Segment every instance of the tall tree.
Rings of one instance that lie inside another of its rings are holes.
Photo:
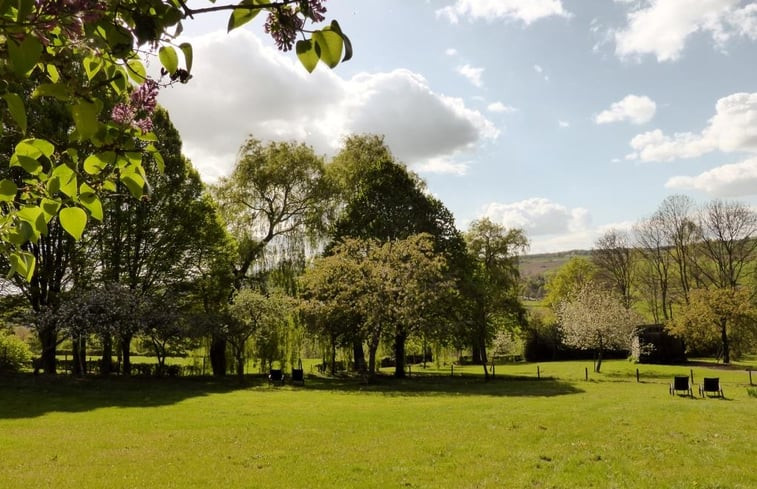
[[[595,263],[604,277],[619,294],[626,308],[630,308],[632,300],[631,294],[633,281],[635,254],[627,233],[616,229],[609,229],[595,243],[592,253],[592,259]]]
[[[455,226],[453,216],[439,200],[429,195],[425,188],[425,183],[402,164],[396,161],[380,136],[370,135],[349,136],[343,149],[335,158],[329,174],[337,184],[339,194],[343,200],[337,204],[337,214],[332,233],[335,242],[339,242],[348,237],[377,240],[382,243],[394,240],[403,240],[415,234],[426,233],[432,236],[436,252],[444,253],[450,265],[450,272],[460,279],[465,261],[465,242]],[[395,358],[404,354],[404,341],[401,334],[394,341]],[[362,343],[354,345],[356,364],[363,356]],[[403,375],[398,368],[397,375]]]
[[[299,252],[306,243],[305,236],[323,228],[323,220],[332,201],[332,187],[325,175],[324,162],[309,146],[290,142],[273,142],[265,144],[250,137],[241,147],[237,163],[231,175],[221,179],[214,189],[223,216],[237,244],[237,257],[231,264],[231,275],[234,290],[240,290],[249,283],[252,273],[263,271],[262,261],[267,251],[285,259]],[[213,336],[211,347],[211,362],[217,375],[225,374],[219,367],[225,364],[226,338],[220,333]]]
[[[665,224],[663,219],[659,212],[651,217],[641,221],[634,227],[634,231],[638,249],[644,260],[640,273],[650,310],[657,324],[662,320],[667,321],[670,317],[670,286],[672,259],[667,247]]]
[[[684,302],[688,304],[689,291],[692,287],[693,275],[691,270],[695,256],[695,243],[698,232],[696,224],[693,219],[694,202],[688,197],[683,195],[674,195],[666,198],[661,204],[657,213],[664,229],[666,241],[666,249],[672,258],[677,269],[680,289]]]
[[[596,280],[598,274],[598,270],[595,264],[591,261],[583,257],[571,257],[566,263],[548,277],[545,288],[547,292],[545,302],[556,312],[562,302],[570,301],[577,291],[581,289],[585,284]]]
[[[465,288],[471,307],[471,341],[473,349],[473,360],[483,366],[486,378],[488,378],[486,349],[489,342],[504,325],[522,324],[525,320],[525,311],[518,298],[518,283],[519,279],[518,256],[528,248],[528,240],[521,229],[508,229],[485,218],[473,222],[465,236],[472,269],[470,285]]]
[[[159,108],[153,116],[154,131],[159,138],[158,148],[163,156],[160,164],[152,159],[145,160],[144,166],[149,184],[145,186],[145,196],[135,200],[128,193],[124,184],[119,183],[120,192],[113,193],[105,200],[103,225],[91,228],[91,236],[86,240],[89,244],[90,270],[94,279],[106,283],[118,283],[139,295],[150,296],[162,295],[164,290],[195,279],[190,271],[202,253],[215,245],[215,241],[224,238],[216,215],[217,210],[208,197],[198,173],[181,153],[181,140],[167,113]],[[133,335],[126,331],[117,337],[119,355],[122,359],[123,374],[129,375],[131,366],[130,351]],[[110,356],[110,340],[105,338],[104,356]]]

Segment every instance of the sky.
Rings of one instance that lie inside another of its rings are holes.
[[[757,205],[757,2],[731,0],[326,0],[327,20],[337,19],[354,46],[354,58],[332,70],[321,64],[309,75],[292,52],[279,52],[263,31],[264,15],[227,35],[227,13],[202,15],[187,23],[179,41],[192,42],[194,53],[193,79],[187,84],[163,88],[159,98],[182,135],[184,151],[208,184],[230,173],[244,138],[303,141],[328,158],[337,153],[346,134],[381,133],[395,156],[426,180],[429,190],[451,210],[461,231],[476,219],[487,217],[509,228],[523,228],[530,240],[530,254],[590,248],[601,234],[612,228],[630,230],[635,222],[651,215],[668,195],[685,194],[702,204],[717,197]]]

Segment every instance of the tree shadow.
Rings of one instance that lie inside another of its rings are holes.
[[[572,384],[546,377],[539,380],[529,377],[498,375],[486,382],[482,376],[466,375],[452,377],[426,374],[416,375],[403,379],[386,376],[379,376],[369,383],[357,378],[331,378],[309,377],[306,383],[306,389],[335,391],[359,394],[381,394],[389,396],[458,396],[462,395],[475,396],[516,397],[551,397],[584,392]]]
[[[174,404],[190,398],[245,389],[267,385],[265,377],[226,378],[198,377],[159,378],[149,377],[105,377],[93,376],[77,377],[65,375],[49,376],[34,376],[30,374],[19,374],[12,376],[0,376],[0,419],[25,418],[37,417],[50,412],[65,412],[70,413],[83,412],[106,407],[156,407]]]
[[[339,378],[307,377],[304,386],[287,385],[279,387],[269,385],[266,376],[227,377],[223,378],[205,377],[153,378],[129,377],[112,377],[34,376],[30,374],[21,374],[13,376],[0,377],[0,419],[33,418],[52,412],[79,413],[107,407],[134,408],[172,405],[187,399],[242,390],[274,391],[280,389],[291,391],[328,391],[361,395],[379,394],[389,396],[454,396],[551,397],[584,392],[571,384],[548,378],[540,379],[502,376],[486,381],[480,376],[466,376],[446,377],[434,375],[417,375],[403,380],[381,375],[369,384],[356,377]]]

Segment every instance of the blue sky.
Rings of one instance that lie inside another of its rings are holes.
[[[652,213],[666,196],[683,192],[701,203],[716,197],[757,203],[757,2],[730,0],[327,0],[328,19],[336,18],[354,43],[354,59],[332,70],[320,65],[312,75],[302,69],[293,53],[278,53],[262,30],[263,16],[228,36],[225,32],[227,15],[209,15],[188,23],[181,39],[191,41],[195,49],[194,79],[187,85],[163,89],[160,99],[182,134],[186,152],[208,183],[231,170],[237,150],[247,134],[262,139],[304,140],[322,154],[333,155],[345,133],[380,132],[396,156],[425,178],[431,191],[453,212],[461,229],[474,219],[486,216],[509,227],[523,227],[531,240],[531,253],[589,247],[608,227],[627,228]]]

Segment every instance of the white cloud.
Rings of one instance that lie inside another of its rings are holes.
[[[533,64],[533,69],[538,73],[543,73],[543,69],[540,65],[536,64],[534,66]]]
[[[586,229],[590,221],[588,210],[581,208],[570,209],[560,204],[553,202],[548,199],[536,197],[521,201],[507,204],[494,202],[484,206],[481,216],[489,218],[493,221],[503,225],[508,228],[522,228],[530,237],[580,231]]]
[[[470,163],[466,161],[464,162],[456,161],[447,157],[441,156],[443,157],[432,158],[420,163],[414,165],[413,169],[419,173],[424,174],[428,174],[432,173],[439,174],[450,174],[460,176],[466,175],[470,165]]]
[[[604,124],[625,121],[629,121],[635,124],[643,124],[650,121],[654,117],[656,110],[656,104],[653,100],[646,96],[640,96],[629,94],[621,100],[612,104],[610,108],[603,111],[595,117],[596,124]]]
[[[561,128],[569,128],[570,126],[570,122],[562,120],[559,120],[558,122],[558,126]]]
[[[698,32],[708,33],[720,48],[734,35],[747,37],[753,40],[757,39],[757,5],[750,3],[741,9],[742,0],[647,0],[632,5],[627,16],[628,23],[625,28],[615,33],[616,53],[619,57],[638,57],[648,54],[656,56],[658,62],[674,61],[679,58],[689,37]],[[622,2],[630,5],[634,2]]]
[[[496,139],[500,133],[484,115],[465,106],[462,100],[434,92],[422,76],[407,70],[397,70],[386,73],[361,73],[345,80],[328,69],[318,68],[309,75],[294,58],[267,47],[251,32],[240,29],[229,34],[213,33],[191,40],[195,54],[194,78],[186,85],[163,89],[158,100],[169,110],[184,142],[185,151],[206,180],[212,181],[229,172],[234,163],[237,150],[248,134],[263,140],[297,139],[311,145],[320,153],[332,153],[339,147],[341,138],[346,134],[367,132],[385,135],[385,140],[397,157],[410,165],[439,158],[452,159],[460,152],[488,139]]]
[[[479,20],[493,21],[499,19],[511,21],[521,21],[528,25],[538,20],[553,16],[567,17],[571,15],[564,9],[561,0],[456,0],[454,4],[437,10],[437,16],[443,17],[452,23],[458,23],[461,18],[466,18],[470,21]]]
[[[458,53],[459,52],[455,49],[453,48],[449,48],[445,50],[445,54],[448,56],[456,56]]]
[[[665,187],[673,189],[690,189],[699,190],[715,197],[739,197],[757,195],[757,156],[739,163],[724,165],[702,173],[696,176],[677,176],[668,180]]]
[[[491,103],[486,107],[489,112],[500,113],[510,113],[515,112],[518,110],[511,106],[506,105],[499,101]]]
[[[473,67],[467,64],[466,64],[457,68],[457,72],[463,76],[471,82],[474,86],[479,87],[483,87],[482,77],[483,71],[484,73],[484,68]]]
[[[716,102],[716,113],[709,121],[709,125],[699,134],[688,132],[676,133],[672,136],[668,136],[658,129],[637,135],[629,142],[635,152],[628,156],[646,161],[669,161],[680,158],[691,158],[700,156],[713,151],[757,153],[757,93],[736,93],[720,99]]]

